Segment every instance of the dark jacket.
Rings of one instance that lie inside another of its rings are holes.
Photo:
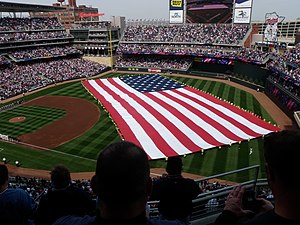
[[[161,215],[165,218],[171,220],[177,219],[181,220],[184,219],[190,215],[192,211],[192,200],[196,198],[200,193],[200,188],[194,180],[190,179],[184,178],[180,175],[181,176],[169,176],[160,179],[154,182],[153,189],[153,194],[150,200],[160,200],[158,209]]]
[[[70,186],[63,190],[49,190],[48,193],[41,197],[37,211],[34,219],[35,225],[50,225],[54,222],[59,218],[63,216],[70,215],[76,215],[81,216],[92,212],[96,207],[91,199],[88,194],[81,190],[72,186]]]

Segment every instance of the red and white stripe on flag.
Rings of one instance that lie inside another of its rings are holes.
[[[170,90],[142,93],[131,87],[118,78],[107,78],[109,79],[91,80],[87,80],[82,83],[103,105],[107,109],[125,140],[132,142],[142,147],[145,151],[150,159],[156,159],[173,156],[187,154],[199,151],[203,149],[209,149],[218,146],[232,144],[241,141],[255,138],[272,132],[279,131],[279,128],[268,123],[255,116],[213,96],[189,87],[184,87]]]

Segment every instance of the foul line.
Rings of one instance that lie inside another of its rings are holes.
[[[54,150],[38,146],[22,142],[17,142],[23,145],[29,146],[35,148],[48,151],[64,155],[73,157],[86,160],[94,162],[96,162],[96,160],[83,157],[80,156],[67,153]]]
[[[39,146],[34,145],[22,142],[18,142],[18,144],[20,144],[28,146],[39,149],[48,151],[64,155],[77,158],[87,160],[92,162],[96,162],[98,160],[95,160],[79,156],[71,154],[58,151],[46,148]],[[159,174],[158,174],[150,172],[150,174],[156,176],[160,177],[163,175]],[[0,152],[4,150],[3,148],[0,148]],[[15,142],[9,142],[15,144],[17,143]]]

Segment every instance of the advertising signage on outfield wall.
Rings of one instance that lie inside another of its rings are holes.
[[[184,0],[170,0],[170,10],[183,10],[184,8]]]

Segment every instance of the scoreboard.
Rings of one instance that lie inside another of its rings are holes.
[[[189,23],[231,23],[232,21],[233,10],[234,0],[185,0],[187,1],[186,8],[186,21]]]
[[[186,22],[189,23],[232,23],[249,24],[251,20],[251,17],[253,0],[170,0],[170,23],[182,23]]]

